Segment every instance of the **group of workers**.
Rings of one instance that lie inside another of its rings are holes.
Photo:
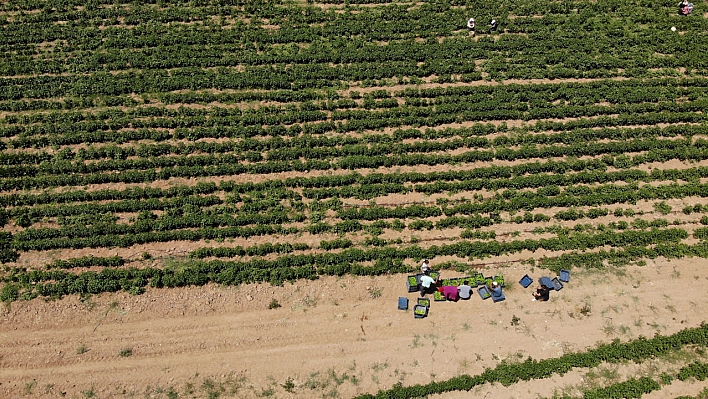
[[[420,278],[420,296],[423,297],[427,294],[432,294],[437,290],[449,301],[456,301],[460,299],[466,300],[471,298],[472,293],[472,288],[465,279],[460,286],[446,286],[436,287],[439,281],[432,278],[430,275],[431,270],[429,260],[425,259],[422,264],[421,271],[423,274]],[[548,301],[550,294],[550,288],[541,284],[533,294],[533,301]],[[493,281],[489,288],[492,298],[497,298],[502,296],[502,289],[498,282]]]
[[[467,22],[467,28],[468,26],[470,36],[474,36],[475,34],[475,22],[474,18],[470,18]],[[489,25],[490,32],[492,32],[496,30],[498,24],[496,20],[492,19]]]

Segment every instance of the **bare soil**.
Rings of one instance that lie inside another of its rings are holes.
[[[0,311],[0,396],[8,398],[96,397],[100,398],[163,397],[313,398],[318,397],[347,398],[392,387],[396,382],[405,385],[445,380],[460,374],[476,375],[502,361],[520,361],[529,356],[538,359],[556,357],[570,351],[581,351],[615,338],[626,341],[641,335],[668,334],[705,322],[708,272],[703,260],[651,260],[647,265],[599,270],[572,270],[570,281],[547,302],[532,302],[531,293],[537,283],[525,289],[517,282],[527,273],[537,281],[542,276],[555,276],[548,271],[513,262],[506,267],[481,270],[486,275],[502,274],[507,278],[506,301],[495,304],[476,295],[471,300],[454,303],[432,302],[428,318],[415,319],[411,309],[420,294],[406,292],[406,275],[398,274],[376,277],[327,277],[312,281],[299,281],[280,287],[253,285],[237,287],[210,286],[175,289],[149,289],[144,295],[106,294],[84,299],[69,297],[55,301],[34,300],[4,305]],[[606,383],[587,370],[575,370],[565,376],[516,384],[508,387],[485,385],[468,392],[447,393],[444,398],[486,398],[491,391],[494,397],[535,398]],[[655,361],[649,365],[605,366],[623,378],[674,371],[690,360],[691,356]],[[672,395],[697,394],[708,382],[675,383],[661,391]],[[397,298],[402,296],[410,299],[410,310],[397,310]],[[457,272],[443,270],[444,277],[463,276]]]

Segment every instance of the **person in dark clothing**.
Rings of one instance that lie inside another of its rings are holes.
[[[496,23],[498,22],[494,19],[493,18],[489,26],[491,32],[496,31],[498,23]]]
[[[547,301],[549,300],[550,292],[550,288],[542,284],[533,294],[534,298],[534,300],[541,301]]]

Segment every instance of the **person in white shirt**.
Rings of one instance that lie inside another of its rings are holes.
[[[420,297],[424,297],[426,293],[430,293],[434,292],[435,288],[436,281],[431,277],[426,274],[425,274],[420,277]]]
[[[421,266],[421,272],[428,275],[431,270],[430,266],[429,265],[429,261],[428,259],[424,259]]]
[[[470,36],[474,36],[475,32],[474,33],[475,27],[475,22],[474,18],[470,18],[467,23],[467,26],[469,30],[469,34]]]

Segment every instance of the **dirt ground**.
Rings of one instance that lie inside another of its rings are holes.
[[[525,289],[517,283],[525,273],[537,280],[550,272],[518,264],[504,268],[482,270],[487,275],[502,273],[508,282],[505,302],[496,303],[476,297],[455,303],[433,302],[427,319],[415,319],[411,310],[397,310],[397,297],[405,296],[415,303],[418,293],[407,293],[404,274],[376,277],[329,277],[277,287],[265,285],[234,287],[209,286],[178,289],[149,289],[144,295],[106,294],[81,301],[77,296],[49,302],[40,299],[3,305],[0,314],[0,397],[130,398],[134,397],[345,398],[389,388],[398,382],[407,385],[445,380],[460,374],[475,375],[503,360],[516,361],[529,356],[540,359],[586,349],[615,338],[625,341],[641,335],[670,334],[706,321],[708,272],[702,259],[648,261],[648,265],[598,271],[572,270],[571,280],[546,303],[531,301],[531,293],[536,283]],[[594,370],[576,370],[566,375],[504,387],[487,385],[465,392],[445,394],[445,398],[486,398],[492,391],[495,398],[526,398],[547,397],[638,375],[658,376],[659,372],[676,370],[688,361],[691,355],[641,364],[607,365]],[[695,395],[707,386],[708,382],[675,383],[661,391],[663,396]],[[462,276],[454,271],[443,271],[444,277]]]

